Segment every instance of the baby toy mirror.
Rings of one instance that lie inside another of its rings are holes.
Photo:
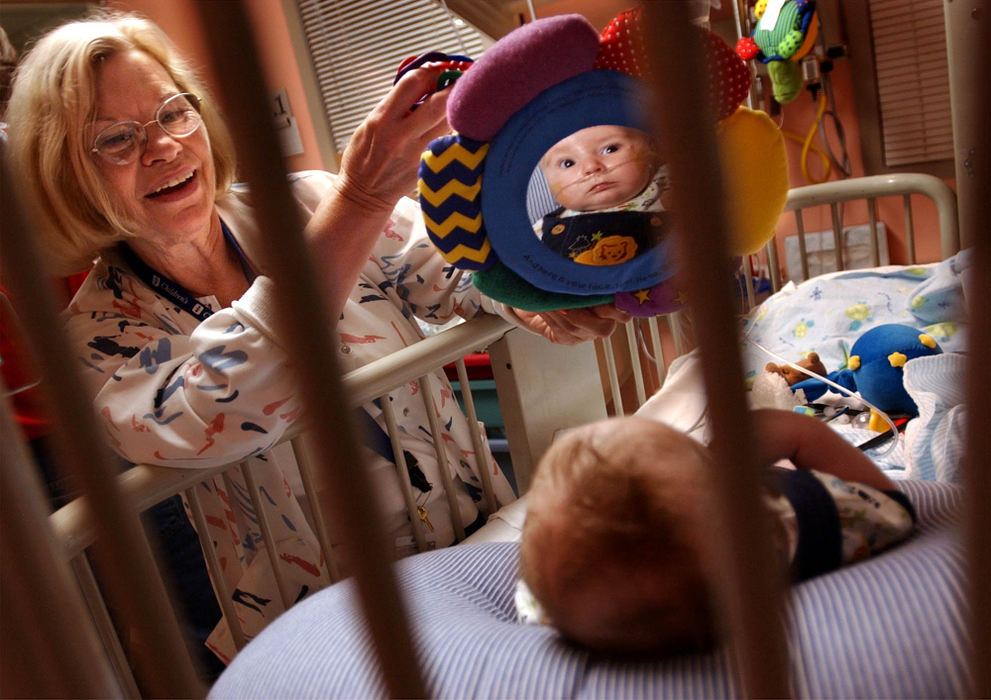
[[[652,134],[648,113],[650,99],[638,8],[620,14],[600,36],[581,15],[559,15],[525,24],[496,43],[457,80],[448,101],[448,120],[456,133],[434,141],[421,158],[419,196],[429,235],[446,259],[457,267],[473,271],[472,281],[483,293],[520,309],[542,311],[613,303],[637,317],[673,311],[682,306],[675,286],[671,231],[678,221],[668,209],[671,184],[663,158],[663,146]],[[720,121],[735,113],[749,86],[749,73],[740,58],[717,36],[699,28],[708,44],[714,111]],[[775,216],[784,204],[785,177]]]
[[[622,263],[654,247],[662,239],[661,194],[669,189],[666,172],[653,136],[646,130],[610,124],[603,124],[583,128],[559,140],[541,156],[529,180],[526,198],[528,215],[536,235],[546,248],[578,264],[593,265],[612,265]]]
[[[633,231],[622,207],[646,190],[650,175],[642,174],[649,166],[651,138],[644,122],[646,96],[641,82],[615,71],[587,71],[545,90],[508,120],[491,143],[486,160],[481,212],[494,252],[500,262],[525,281],[547,291],[577,295],[597,295],[652,286],[671,276],[660,257],[646,254],[662,242],[648,243],[649,233]],[[547,184],[551,208],[532,219],[527,204],[535,171]],[[604,153],[580,154],[591,148],[613,152],[603,159]]]

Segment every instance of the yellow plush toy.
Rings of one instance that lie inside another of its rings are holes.
[[[756,252],[773,236],[775,227],[785,203],[789,186],[785,146],[781,132],[766,113],[740,107],[735,113],[717,123],[717,140],[724,181],[724,193],[730,228],[729,237],[730,253],[734,255],[747,255]],[[745,166],[758,160],[761,165],[758,173]]]

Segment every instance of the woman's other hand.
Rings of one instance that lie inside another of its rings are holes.
[[[610,304],[548,312],[530,312],[513,308],[514,313],[527,328],[542,335],[554,343],[565,345],[574,345],[590,340],[607,337],[612,334],[618,323],[625,323],[631,320],[631,316]]]
[[[407,73],[379,103],[354,133],[343,157],[341,167],[333,187],[309,221],[306,234],[323,277],[332,319],[338,317],[375,243],[388,223],[392,211],[401,197],[411,193],[415,186],[420,156],[431,140],[449,132],[446,116],[447,90],[431,94],[414,110],[409,109],[435,86],[443,67],[429,64]]]
[[[344,153],[340,170],[339,190],[344,197],[368,209],[391,211],[400,197],[409,194],[415,187],[420,156],[432,140],[450,132],[446,119],[447,90],[431,93],[414,111],[410,109],[419,99],[432,90],[444,69],[441,65],[429,63],[405,74],[393,88],[376,106],[354,133]]]

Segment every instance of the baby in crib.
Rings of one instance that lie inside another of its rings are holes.
[[[576,429],[554,442],[540,463],[530,490],[520,552],[521,579],[515,599],[522,622],[552,624],[566,637],[594,649],[624,653],[669,654],[704,650],[715,644],[713,599],[714,563],[706,545],[714,522],[711,489],[708,483],[711,456],[704,446],[660,422],[638,417],[608,419]],[[819,420],[787,411],[754,410],[754,428],[761,437],[758,459],[767,465],[786,458],[798,468],[768,467],[763,499],[773,516],[774,546],[795,581],[807,579],[874,554],[910,536],[916,517],[911,503],[867,457]]]
[[[624,262],[647,250],[658,241],[664,224],[662,196],[669,188],[666,168],[661,165],[651,135],[638,129],[615,125],[598,125],[579,130],[556,143],[541,158],[539,166],[554,199],[561,206],[534,223],[534,230],[548,248],[562,256],[587,265],[612,265]]]

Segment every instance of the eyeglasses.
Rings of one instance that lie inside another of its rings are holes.
[[[112,164],[125,165],[134,161],[143,153],[147,138],[147,127],[155,123],[168,135],[175,138],[184,138],[195,132],[203,122],[199,112],[200,98],[190,93],[179,93],[167,99],[159,106],[154,119],[144,124],[133,121],[123,121],[117,122],[101,130],[93,139],[91,153],[96,154]]]

